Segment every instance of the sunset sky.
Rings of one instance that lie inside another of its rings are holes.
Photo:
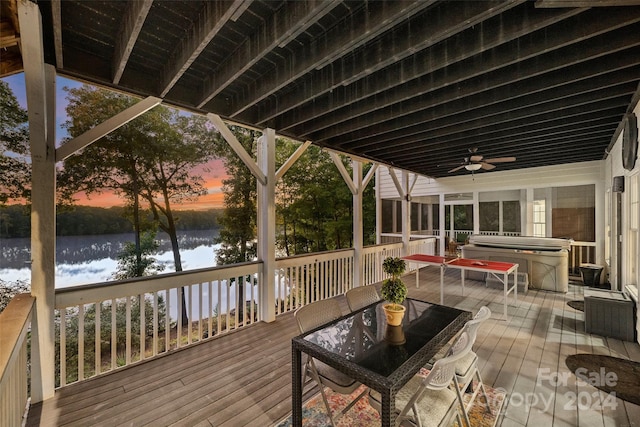
[[[200,174],[204,179],[208,194],[199,198],[197,202],[183,204],[174,208],[181,209],[200,210],[214,208],[219,208],[223,206],[222,180],[227,176],[222,160],[217,159],[195,169],[194,173]],[[67,101],[65,87],[72,88],[81,87],[83,83],[57,76],[56,81],[56,121],[57,125],[56,146],[60,146],[60,141],[69,135],[62,126],[67,119],[66,110]],[[113,194],[102,194],[88,199],[83,195],[78,195],[78,205],[104,207],[119,206],[123,204],[121,199]],[[25,85],[23,72],[1,79],[7,82],[22,107],[27,109]]]

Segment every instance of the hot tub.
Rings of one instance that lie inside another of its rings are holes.
[[[571,239],[529,237],[521,236],[495,236],[473,235],[469,238],[469,244],[462,246],[462,257],[467,258],[509,262],[519,264],[518,272],[527,273],[529,282],[529,288],[547,290],[559,292],[567,292],[569,279],[568,268],[568,255],[571,243]],[[471,279],[486,280],[483,273],[469,272],[466,276]]]

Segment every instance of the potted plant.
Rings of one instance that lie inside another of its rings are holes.
[[[383,263],[383,269],[385,273],[391,276],[383,281],[381,292],[381,297],[390,303],[383,306],[388,324],[394,326],[400,325],[404,316],[405,308],[402,304],[405,299],[407,294],[407,290],[406,286],[400,277],[406,271],[406,265],[405,261],[397,257],[387,257]]]

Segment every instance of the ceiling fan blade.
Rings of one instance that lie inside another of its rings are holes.
[[[516,160],[516,157],[503,157],[499,158],[485,159],[485,162],[490,163],[497,163],[508,162],[512,162]]]
[[[483,157],[482,155],[473,155],[470,157],[470,161],[473,162],[478,162],[482,161]]]
[[[482,162],[481,165],[482,169],[487,170],[491,170],[495,168],[497,166],[488,163],[486,162]]]
[[[460,165],[462,166],[459,166],[453,169],[448,171],[448,173],[451,173],[459,170],[465,167],[465,165]]]

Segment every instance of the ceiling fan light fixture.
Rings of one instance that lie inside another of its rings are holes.
[[[469,171],[476,171],[480,169],[481,169],[482,165],[479,163],[471,163],[473,164],[469,164],[465,165],[465,169]]]

